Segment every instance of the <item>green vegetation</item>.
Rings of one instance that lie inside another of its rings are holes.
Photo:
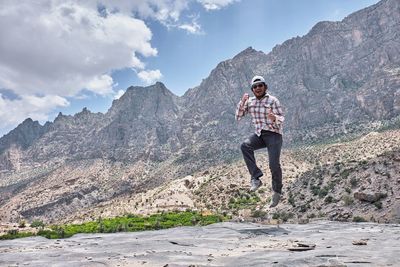
[[[294,214],[290,212],[281,211],[283,212],[278,212],[274,213],[272,218],[277,220],[279,219],[283,221],[284,222],[289,221],[287,220],[294,217]]]
[[[303,213],[307,211],[307,210],[311,208],[311,207],[310,203],[308,203],[306,204],[300,205],[298,209],[299,211],[299,212]]]
[[[45,225],[42,221],[38,220],[33,221],[30,225],[31,227],[36,228],[42,227],[42,229]]]
[[[19,223],[19,226],[17,227],[21,228],[25,228],[26,226],[26,222],[23,220],[22,219]]]
[[[259,210],[253,210],[251,216],[255,218],[258,218],[265,217],[267,214],[268,213],[262,210],[258,209]]]
[[[319,186],[312,185],[311,188],[312,193],[316,196],[317,195],[321,198],[325,197],[329,192],[329,191],[333,189],[335,184],[335,181],[333,181],[328,185],[327,185],[322,188]]]
[[[368,221],[364,218],[360,216],[356,216],[354,217],[353,218],[353,222],[366,222]]]
[[[329,195],[327,196],[326,197],[324,200],[325,203],[330,203],[335,202],[335,198],[334,200],[333,196]]]
[[[400,129],[400,116],[396,116],[398,117],[393,118],[388,121],[384,121],[382,126],[376,130],[379,132],[383,132],[389,130],[396,129]]]
[[[350,183],[352,187],[356,187],[358,185],[358,181],[357,178],[353,177],[350,179]]]
[[[295,200],[293,195],[291,192],[289,194],[288,201],[293,207],[297,206],[295,204]]]
[[[325,197],[328,193],[329,191],[329,187],[327,186],[325,186],[319,191],[318,196],[321,198]]]
[[[311,188],[310,188],[313,194],[314,195],[318,195],[320,190],[320,187],[319,186],[311,185]]]
[[[28,233],[24,232],[20,233],[18,230],[14,229],[13,230],[9,230],[6,235],[0,236],[0,240],[9,239],[21,238],[25,237],[34,236],[34,234],[32,233]]]
[[[349,206],[353,204],[354,202],[354,200],[352,196],[350,195],[344,195],[342,198],[343,202],[344,200],[344,205],[347,206]]]
[[[377,209],[382,209],[382,202],[380,201],[376,201],[373,203]]]
[[[184,212],[169,212],[151,215],[146,217],[129,214],[125,216],[105,219],[99,218],[95,221],[88,222],[81,224],[53,225],[45,230],[39,230],[36,235],[52,239],[71,237],[73,235],[79,233],[103,233],[126,232],[130,232],[148,230],[154,230],[163,229],[180,226],[187,226],[200,225],[202,226],[224,221],[228,219],[227,217],[220,215],[203,215],[199,213],[190,211]],[[11,230],[6,235],[0,236],[0,239],[11,239],[30,236],[35,236],[35,233],[19,233],[18,230]]]
[[[307,218],[311,219],[316,217],[317,216],[313,213],[309,213],[311,214],[307,215]]]
[[[343,179],[347,179],[349,175],[350,175],[353,170],[351,169],[346,169],[342,171],[340,175]]]
[[[246,194],[248,193],[244,194],[243,194],[237,198],[232,197],[229,202],[229,208],[232,209],[242,209],[251,207],[256,205],[260,200],[259,196],[254,193],[250,194]]]

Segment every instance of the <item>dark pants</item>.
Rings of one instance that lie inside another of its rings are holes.
[[[260,178],[263,174],[261,170],[257,167],[255,158],[254,151],[263,148],[267,148],[268,152],[269,160],[269,166],[271,171],[272,177],[272,190],[278,193],[282,193],[282,172],[280,164],[280,156],[282,144],[282,135],[274,132],[262,130],[260,137],[255,134],[251,135],[246,141],[241,144],[241,150],[243,154],[244,159],[252,179]]]

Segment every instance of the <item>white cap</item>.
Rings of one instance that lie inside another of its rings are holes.
[[[265,84],[265,79],[261,76],[257,76],[259,75],[255,76],[254,76],[251,81],[251,87],[256,84],[263,83]]]

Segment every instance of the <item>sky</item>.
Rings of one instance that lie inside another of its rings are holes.
[[[307,34],[318,21],[339,21],[353,12],[379,2],[375,0],[85,0],[0,0],[0,137],[7,133],[27,118],[39,121],[42,125],[47,121],[53,121],[59,112],[71,116],[87,107],[90,111],[105,113],[111,106],[113,100],[119,98],[129,86],[147,86],[161,80],[175,95],[181,96],[190,88],[198,86],[220,62],[229,59],[249,47],[268,53],[275,46],[291,38]]]

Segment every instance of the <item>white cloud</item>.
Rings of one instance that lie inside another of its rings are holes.
[[[162,78],[162,74],[161,74],[160,70],[147,70],[149,71],[144,70],[146,71],[141,71],[138,73],[138,77],[146,83],[149,84],[151,84],[157,81]]]
[[[201,29],[198,24],[183,24],[178,27],[182,29],[183,29],[190,33],[195,34],[201,32]]]
[[[145,63],[141,61],[148,57],[157,55],[157,49],[153,48],[151,44],[152,33],[142,20],[133,17],[127,12],[111,13],[104,17],[97,11],[97,4],[84,4],[80,1],[43,0],[39,1],[21,1],[1,0],[0,5],[0,36],[2,36],[0,44],[0,87],[11,91],[20,98],[19,100],[1,99],[0,111],[1,117],[0,127],[4,129],[8,125],[17,124],[27,117],[39,120],[46,120],[49,114],[57,108],[66,106],[65,97],[80,97],[83,88],[100,95],[112,95],[114,82],[110,74],[114,70],[128,68],[144,69]],[[44,97],[34,97],[39,94]]]
[[[14,99],[1,98],[0,112],[1,116],[1,126],[10,123],[17,123],[29,116],[40,121],[55,109],[67,105],[66,98],[78,99],[84,96],[81,90],[86,89],[96,94],[112,96],[115,83],[110,75],[115,70],[131,68],[137,72],[139,78],[149,84],[162,77],[160,70],[146,70],[146,57],[157,56],[157,49],[151,45],[152,33],[143,20],[149,19],[156,20],[170,28],[179,28],[194,34],[202,33],[201,27],[196,18],[182,14],[190,9],[190,4],[196,0],[55,0],[26,1],[0,0],[0,7],[0,84],[0,89],[8,90],[18,97]],[[231,3],[233,1],[211,1],[199,0],[207,10],[218,9]],[[20,106],[21,108],[8,112],[9,107]],[[49,101],[48,105],[42,104],[43,99]],[[39,101],[37,106],[31,101]]]
[[[109,10],[117,10],[126,15],[130,15],[132,12],[140,18],[144,19],[151,18],[155,19],[163,23],[169,24],[172,20],[175,22],[179,20],[181,14],[184,10],[188,9],[191,0],[106,0],[100,1],[96,0],[92,0],[88,2],[94,7],[101,3]]]
[[[217,10],[229,5],[236,1],[241,1],[239,0],[198,0],[199,4],[200,2],[206,10]]]
[[[109,94],[113,92],[112,88],[113,86],[113,80],[111,76],[107,75],[100,75],[102,76],[97,76],[92,79],[87,85],[87,89],[101,95],[105,95]]]
[[[120,90],[115,94],[114,99],[118,99],[126,92],[124,90]]]
[[[49,119],[48,115],[54,108],[65,107],[70,104],[66,99],[57,95],[47,95],[42,97],[33,95],[21,95],[20,98],[12,100],[7,98],[3,98],[0,93],[0,117],[2,118],[0,121],[0,128],[4,129],[9,128],[18,124],[30,116],[33,120],[46,121]]]
[[[201,28],[201,26],[198,22],[198,16],[197,16],[193,18],[191,23],[189,23],[183,24],[178,26],[179,28],[185,30],[189,33],[194,34],[204,34],[204,33]]]
[[[62,96],[72,96],[78,93],[81,89],[86,88],[100,94],[111,90],[104,87],[105,82],[111,85],[112,81],[103,79],[111,70],[129,67],[141,69],[145,66],[137,57],[138,53],[144,57],[157,55],[157,50],[150,45],[152,34],[150,30],[143,21],[120,13],[111,14],[104,18],[95,10],[78,4],[72,1],[64,2],[46,0],[38,2],[16,1],[0,4],[0,35],[8,38],[3,38],[0,47],[0,86],[12,90],[18,94],[51,94],[55,92]],[[98,85],[99,80],[103,82],[103,86]],[[22,19],[20,14],[24,14]]]

